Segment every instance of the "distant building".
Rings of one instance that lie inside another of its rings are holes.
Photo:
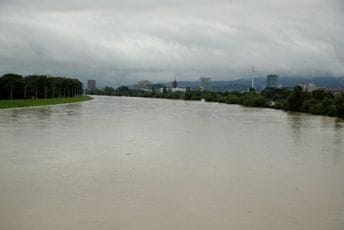
[[[96,80],[88,80],[87,83],[87,90],[92,91],[94,91],[96,88]]]
[[[154,84],[152,84],[151,87],[152,91],[156,92],[160,92],[161,90],[161,89],[165,87],[164,84],[158,83]]]
[[[138,84],[133,87],[136,89],[146,91],[152,91],[153,85],[150,81],[146,80],[142,80],[144,81],[140,81],[137,83]]]
[[[315,90],[319,89],[316,85],[312,83],[308,83],[308,84],[301,85],[304,91],[311,92]]]
[[[138,86],[143,88],[147,88],[152,86],[152,83],[151,82],[147,80],[142,80],[144,81],[139,81],[138,84]]]
[[[328,89],[323,89],[327,92],[329,92],[335,95],[337,95],[343,93],[344,93],[344,88],[330,88]]]
[[[182,92],[184,93],[188,90],[185,88],[171,88],[171,92]]]
[[[200,90],[202,91],[206,91],[210,89],[210,86],[211,78],[207,77],[201,77],[200,80]]]
[[[177,88],[178,82],[177,84],[176,78],[172,83],[172,88]]]
[[[175,88],[165,87],[161,87],[163,88],[159,88],[158,92],[163,93],[170,92],[174,93],[175,92],[180,92],[185,93],[191,89],[185,88]]]
[[[278,86],[278,75],[272,74],[268,75],[267,74],[266,84],[266,88],[277,88]]]

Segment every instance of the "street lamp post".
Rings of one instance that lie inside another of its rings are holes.
[[[13,98],[13,84],[11,87],[10,96],[11,101]]]

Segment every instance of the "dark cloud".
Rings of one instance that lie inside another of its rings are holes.
[[[196,79],[203,75],[208,75],[216,79],[231,79],[247,75],[250,70],[250,66],[255,65],[259,75],[274,72],[282,74],[297,75],[310,75],[325,73],[337,76],[344,75],[343,39],[344,35],[344,9],[342,0],[302,0],[295,2],[284,0],[225,0],[217,1],[211,0],[191,1],[171,0],[132,0],[122,1],[100,0],[96,1],[82,0],[39,1],[35,0],[0,1],[0,73],[10,72],[64,74],[85,78],[93,77],[105,81],[135,81],[139,79],[162,80],[169,80],[177,75],[186,80]]]

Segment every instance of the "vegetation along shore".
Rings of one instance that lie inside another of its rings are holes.
[[[77,79],[65,77],[56,77],[44,75],[32,75],[23,77],[23,76],[16,74],[4,74],[0,79],[0,109],[7,108],[24,107],[48,105],[79,102],[93,99],[88,96],[82,96],[83,91],[81,82]]]
[[[266,89],[260,92],[243,92],[235,91],[215,92],[211,91],[189,90],[185,92],[169,92],[171,91],[162,92],[146,91],[131,89],[125,86],[121,86],[116,90],[110,87],[106,87],[100,90],[97,90],[93,93],[100,95],[128,96],[137,97],[166,98],[171,99],[194,100],[199,100],[203,99],[209,102],[214,102],[230,104],[236,104],[251,107],[262,107],[278,109],[289,111],[300,112],[344,118],[344,93],[335,94],[325,90],[320,89],[309,92],[305,91],[300,85],[291,90],[287,88]]]

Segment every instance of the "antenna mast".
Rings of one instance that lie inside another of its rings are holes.
[[[252,66],[252,75],[251,84],[251,88],[254,89],[255,88],[254,85],[254,74],[255,68],[256,67]]]

